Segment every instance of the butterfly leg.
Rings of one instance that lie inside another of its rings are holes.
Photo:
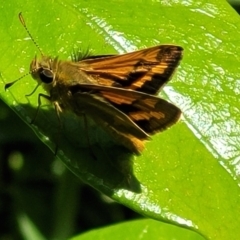
[[[59,125],[59,131],[58,131],[56,144],[54,154],[56,157],[58,150],[58,145],[61,133],[63,129],[63,125],[61,120],[59,112],[60,113],[62,111],[60,106],[59,106],[58,102],[54,102],[55,111],[58,119]]]
[[[58,148],[58,144],[60,135],[60,131],[61,133],[63,126],[62,128],[62,123],[60,117],[59,112],[61,112],[61,107],[57,104],[59,103],[54,102],[54,104],[58,120],[59,120],[59,127],[60,125],[59,129],[60,129],[58,133],[57,142],[56,146],[55,147],[54,155],[56,156],[57,154]],[[43,94],[40,93],[38,96],[38,105],[35,115],[30,124],[33,124],[34,123],[36,119],[40,108],[42,104],[41,99],[42,98],[44,98],[50,101],[51,101],[51,97],[47,95]]]
[[[42,103],[41,102],[41,97],[46,99],[50,101],[51,99],[51,97],[47,95],[43,94],[40,93],[38,96],[38,106],[34,117],[30,123],[31,124],[33,124],[35,121],[37,117],[40,107]]]

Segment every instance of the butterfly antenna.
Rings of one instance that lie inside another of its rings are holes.
[[[43,57],[43,53],[36,41],[35,41],[27,27],[23,17],[22,12],[20,12],[19,15],[19,19],[21,23],[25,29],[32,41],[37,48]]]
[[[27,73],[17,79],[13,81],[6,84],[5,85],[5,91],[14,84],[18,81],[30,74],[32,73]]]
[[[32,36],[27,27],[23,17],[22,12],[20,12],[19,15],[19,19],[21,23],[25,29],[32,41],[37,48],[43,57],[43,53],[39,46]],[[33,73],[35,70],[30,71],[32,72],[27,73],[15,80],[9,83],[5,84],[5,90],[6,90],[14,84],[20,80],[28,75]]]

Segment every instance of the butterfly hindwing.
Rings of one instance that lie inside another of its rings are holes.
[[[72,105],[74,113],[79,116],[82,116],[83,113],[90,117],[91,119],[95,121],[98,126],[100,126],[114,138],[123,145],[135,153],[138,154],[143,150],[144,146],[144,140],[149,139],[149,135],[145,132],[136,124],[125,114],[108,101],[100,94],[96,94],[91,90],[88,92],[86,92],[86,88],[82,88],[83,92],[81,92],[79,88],[72,96],[73,103]]]
[[[163,99],[150,95],[135,91],[117,88],[111,87],[102,86],[90,84],[79,84],[71,87],[71,91],[74,97],[76,93],[81,94],[89,94],[94,96],[99,97],[118,110],[129,118],[134,126],[136,125],[148,134],[153,134],[157,132],[162,131],[177,122],[180,117],[181,113],[180,109],[174,105],[168,102]],[[115,123],[112,119],[108,122]],[[128,120],[128,124],[131,125],[131,124]],[[114,118],[117,114],[113,115]]]

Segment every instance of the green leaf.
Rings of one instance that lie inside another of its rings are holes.
[[[123,1],[102,2],[96,1],[57,1],[52,2],[18,1],[2,2],[0,27],[1,41],[0,56],[2,80],[0,88],[0,97],[28,124],[33,119],[38,105],[37,94],[44,91],[40,89],[29,98],[24,95],[31,93],[36,84],[28,75],[5,92],[4,84],[20,77],[27,73],[30,62],[36,53],[40,54],[19,22],[17,15],[22,11],[29,30],[45,54],[67,59],[75,47],[83,49],[92,48],[95,54],[120,53],[164,43],[171,43],[183,46],[185,50],[184,58],[179,69],[172,80],[164,89],[164,95],[183,110],[183,120],[171,129],[155,136],[146,145],[146,149],[140,157],[133,156],[124,149],[114,144],[104,131],[94,125],[87,129],[90,138],[92,149],[98,160],[94,160],[88,145],[86,131],[82,120],[67,114],[62,117],[64,128],[59,138],[59,122],[53,108],[47,104],[41,108],[34,124],[30,126],[42,141],[54,151],[56,142],[59,147],[58,156],[79,178],[121,203],[148,217],[196,230],[210,239],[236,239],[239,235],[239,180],[238,176],[239,160],[240,121],[239,116],[239,92],[240,86],[239,55],[239,17],[225,1],[209,1],[185,2],[169,1],[155,2]]]
[[[105,239],[112,239],[114,235],[115,240],[122,239],[131,239],[138,240],[136,239],[146,240],[150,239],[167,240],[203,240],[204,238],[195,233],[191,231],[187,231],[183,229],[167,224],[147,219],[148,220],[139,220],[131,221],[119,224],[112,225],[112,226],[94,230],[90,231],[78,236],[71,238],[71,240],[77,240],[100,239],[98,240]]]

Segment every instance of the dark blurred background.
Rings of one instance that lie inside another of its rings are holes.
[[[56,159],[53,153],[39,140],[31,129],[5,104],[0,99],[0,203],[0,240],[25,239],[22,235],[24,227],[28,227],[28,224],[34,224],[43,235],[48,239],[63,239],[85,231],[91,229],[127,220],[141,217],[136,213],[129,209],[119,204],[82,182],[66,168],[60,160]]]
[[[239,13],[240,13],[240,0],[228,0],[229,4]]]

